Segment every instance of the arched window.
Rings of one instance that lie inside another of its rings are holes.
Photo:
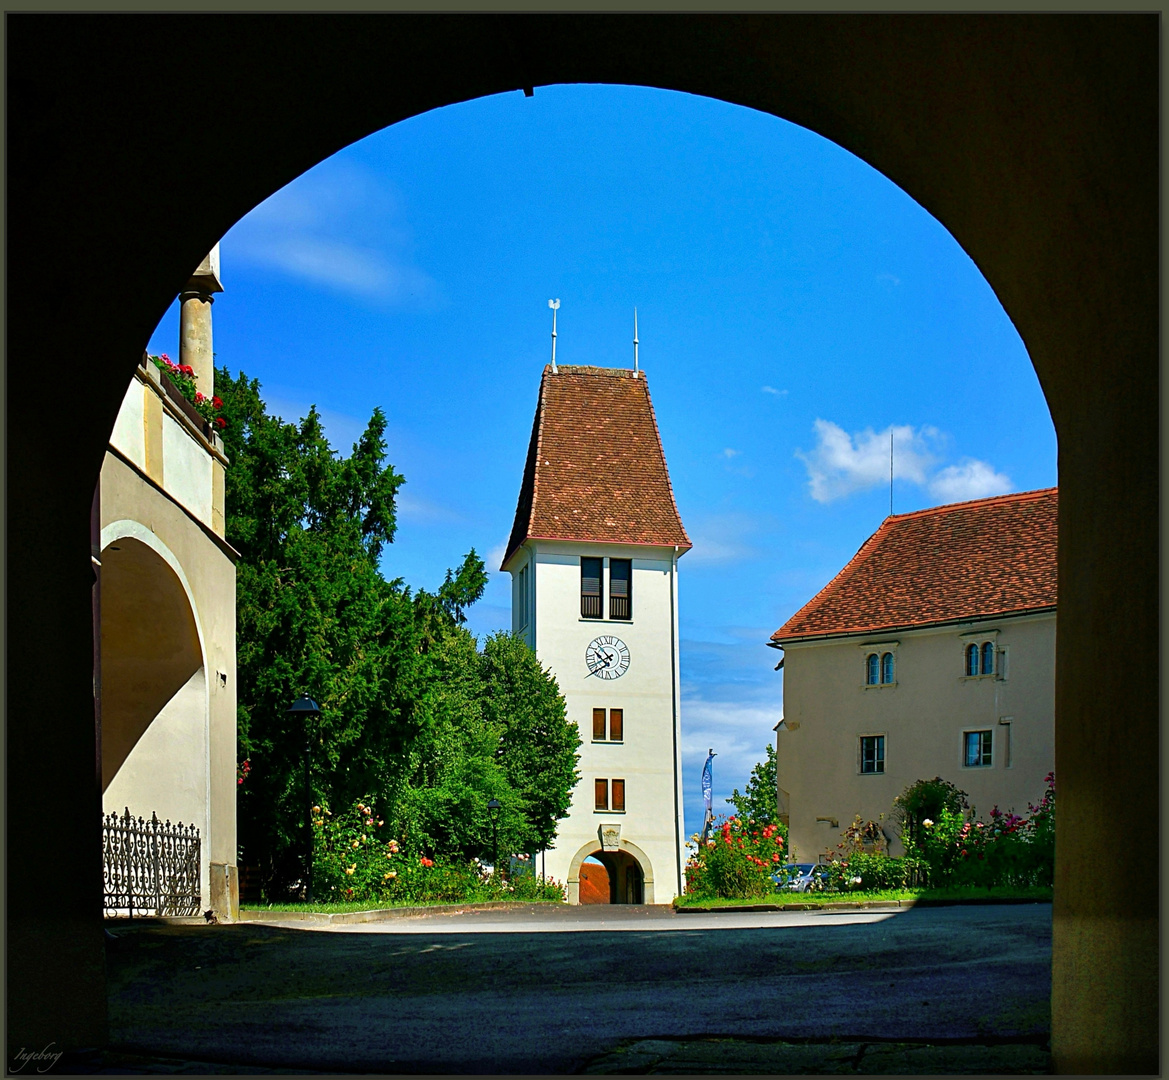
[[[976,644],[970,644],[966,650],[966,676],[978,676],[980,668],[979,646]]]
[[[884,684],[891,684],[894,680],[894,658],[892,652],[886,652],[881,659],[881,682]]]
[[[867,676],[866,680],[868,685],[877,685],[879,682],[879,658],[878,654],[874,653],[867,656]]]
[[[984,675],[989,675],[994,673],[994,642],[985,642],[982,647],[982,656],[981,673]]]

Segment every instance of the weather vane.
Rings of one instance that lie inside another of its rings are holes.
[[[557,336],[556,327],[556,312],[560,305],[560,300],[558,299],[549,299],[548,304],[549,308],[553,310],[552,346],[551,361],[551,367],[553,375],[557,373],[556,354],[556,340]]]

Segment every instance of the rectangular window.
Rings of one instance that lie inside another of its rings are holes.
[[[606,737],[606,710],[602,708],[593,708],[593,732],[592,737],[594,741],[603,741]]]
[[[609,738],[613,741],[623,741],[623,709],[611,709],[609,713]]]
[[[617,620],[631,620],[631,560],[611,558],[610,563],[609,604],[609,618]]]
[[[616,812],[623,812],[625,809],[625,783],[624,779],[612,779],[612,810]]]
[[[601,811],[608,810],[608,779],[595,779],[595,809]]]
[[[992,733],[989,729],[984,731],[973,731],[964,733],[965,744],[964,763],[966,767],[986,767],[992,765]]]
[[[601,592],[602,560],[598,557],[581,557],[581,615],[585,618],[602,618],[602,597]]]
[[[860,770],[862,774],[874,774],[885,773],[885,736],[865,736],[860,738],[861,760]]]
[[[519,572],[518,581],[518,596],[517,600],[519,617],[518,624],[521,628],[526,626],[528,622],[528,566],[524,565]]]

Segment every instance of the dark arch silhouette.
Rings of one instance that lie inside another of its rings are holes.
[[[1158,795],[1159,22],[1157,16],[618,16],[412,17],[48,16],[12,13],[8,20],[8,749],[8,868],[11,882],[36,866],[38,889],[11,888],[8,907],[9,1047],[101,1045],[105,1034],[97,829],[99,788],[92,722],[90,582],[87,515],[105,444],[125,385],[152,329],[201,257],[232,223],[281,185],[350,142],[409,115],[481,95],[571,81],[641,84],[717,97],[801,123],[864,158],[939,218],[980,267],[1027,344],[1058,434],[1061,497],[1056,759],[1060,798],[1053,969],[1053,1047],[1057,1069],[1076,1073],[1157,1071],[1158,894],[1151,888],[1106,892],[1098,887],[1100,858],[1121,852],[1121,837],[1157,835]],[[53,810],[76,825],[47,837],[34,826]],[[35,765],[53,752],[52,785]]]

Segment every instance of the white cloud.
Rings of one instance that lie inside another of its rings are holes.
[[[901,283],[901,279],[890,273],[883,273],[877,276],[876,281],[886,281],[895,286],[899,286]]]
[[[946,502],[955,502],[992,496],[1007,493],[1013,489],[1009,476],[997,472],[987,463],[973,458],[958,465],[949,466],[936,473],[929,483],[929,493]]]
[[[430,306],[441,300],[441,291],[433,279],[410,261],[410,231],[402,224],[402,208],[396,195],[367,173],[345,163],[326,163],[292,182],[259,205],[230,231],[224,242],[225,257],[264,267],[294,278],[388,306]]]
[[[489,573],[497,572],[507,552],[507,541],[504,541],[491,548],[485,558],[485,563]]]
[[[747,514],[725,514],[700,517],[690,530],[693,547],[686,553],[685,564],[687,568],[705,564],[733,562],[751,558],[758,554],[756,549],[744,542],[744,538],[759,530],[756,521]]]
[[[780,396],[786,396],[789,392],[785,389],[777,389],[769,385],[764,385],[761,389],[762,392],[773,395]]]
[[[941,468],[935,451],[946,441],[938,429],[928,425],[916,429],[908,425],[892,426],[876,433],[870,428],[851,436],[835,423],[817,418],[813,426],[819,442],[811,452],[795,451],[807,467],[810,493],[818,502],[826,503],[859,491],[888,484],[890,476],[890,436],[892,436],[894,480],[920,485],[942,503],[988,497],[1013,490],[1009,476],[998,472],[987,462],[972,458]]]
[[[740,455],[742,451],[730,448],[726,448],[721,452],[723,457],[730,459]]]
[[[889,481],[890,434],[892,436],[895,478],[925,485],[928,470],[936,461],[927,444],[936,440],[939,434],[935,428],[925,427],[916,430],[908,425],[896,425],[876,433],[870,428],[851,436],[835,423],[817,418],[814,425],[819,444],[809,453],[795,452],[808,468],[810,493],[817,502],[825,503]]]
[[[412,494],[402,488],[396,497],[395,504],[399,515],[403,520],[421,524],[438,524],[459,522],[464,519],[458,512],[439,504]]]
[[[242,261],[265,266],[302,279],[341,291],[391,304],[401,304],[408,301],[433,302],[438,296],[437,284],[427,275],[414,267],[392,263],[382,252],[341,241],[303,235],[288,235],[281,237],[248,237],[234,247],[233,254]]]

